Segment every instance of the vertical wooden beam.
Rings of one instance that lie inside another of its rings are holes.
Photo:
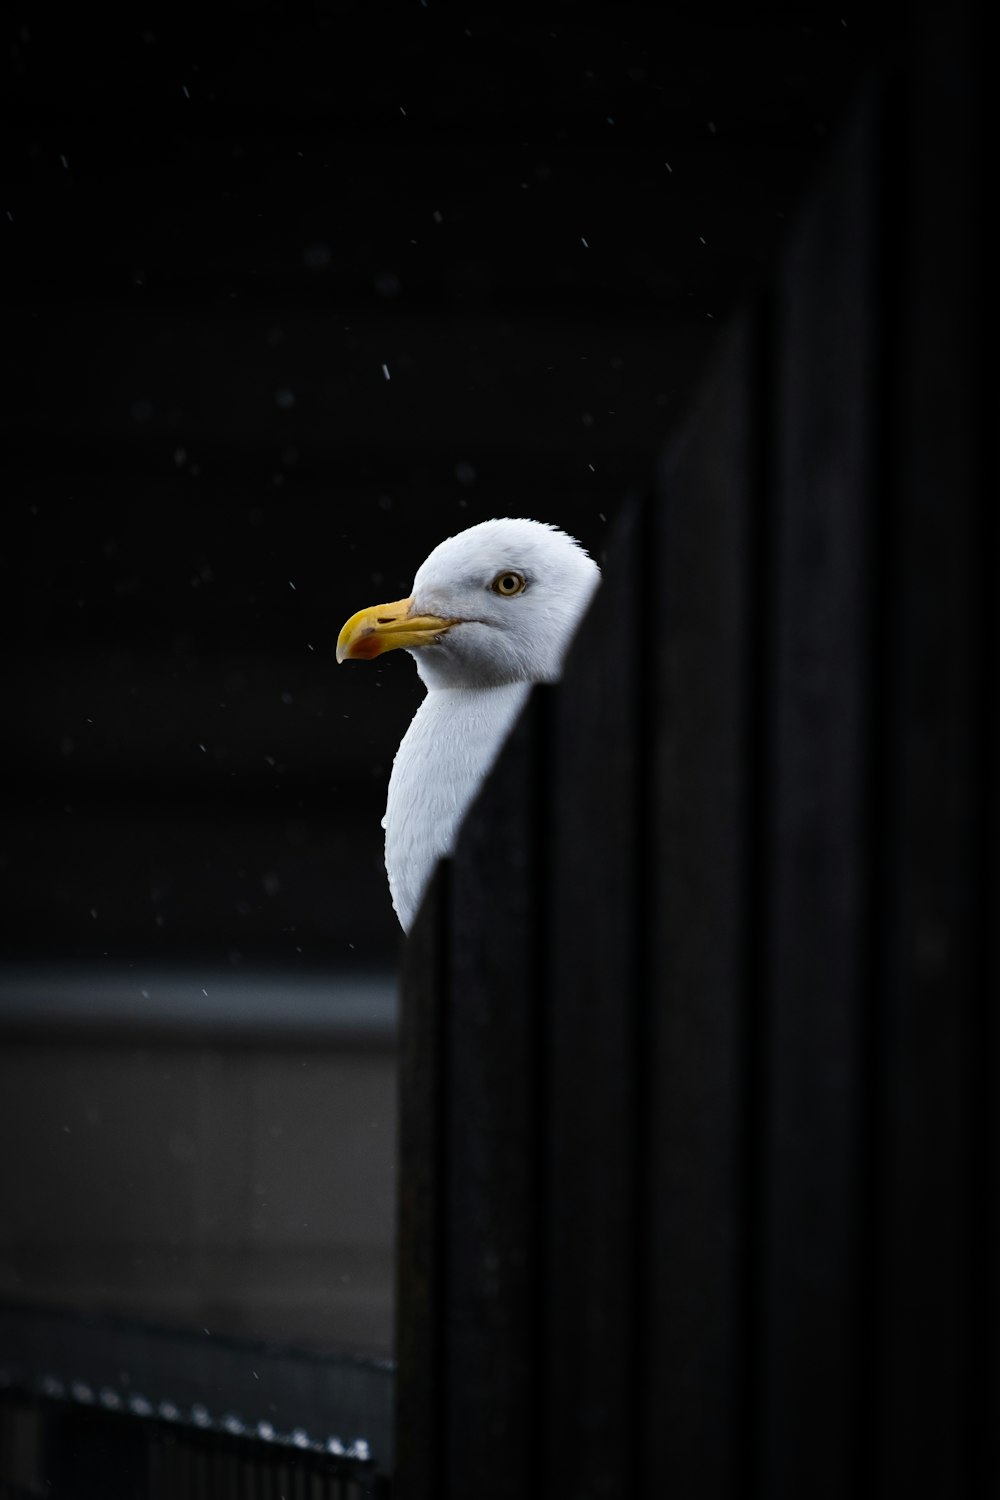
[[[544,947],[549,923],[539,861],[545,842],[542,775],[549,693],[537,689],[506,746],[500,773],[491,777],[463,825],[452,872],[447,1080],[448,1217],[445,1233],[446,1286],[441,1315],[447,1368],[446,1463],[440,1495],[491,1500],[524,1500],[536,1467],[539,1419],[538,1341],[540,1288],[539,1178],[545,1023]]]
[[[398,1139],[399,1202],[397,1240],[395,1473],[404,1492],[414,1500],[440,1500],[444,1451],[444,1415],[447,1377],[442,1320],[445,1290],[444,1239],[447,1216],[447,1032],[450,1003],[448,957],[450,868],[445,862],[435,874],[406,943],[402,981]]]
[[[996,1489],[996,1353],[989,1348],[989,1300],[996,1288],[996,1223],[983,1208],[996,1189],[988,1131],[996,1078],[982,1062],[995,1027],[996,994],[985,992],[989,873],[996,856],[986,834],[987,784],[988,703],[996,701],[997,681],[989,676],[987,590],[995,597],[996,574],[982,565],[990,533],[985,517],[995,506],[995,414],[987,371],[996,357],[996,300],[986,256],[985,27],[972,4],[916,7],[905,79],[894,112],[904,149],[894,217],[898,230],[889,285],[895,328],[894,410],[887,463],[894,484],[890,550],[895,592],[886,632],[884,674],[891,700],[884,785],[884,939],[880,979],[886,1005],[880,1036],[880,1255],[875,1337],[873,1493],[980,1495]]]
[[[643,658],[647,677],[647,737],[653,749],[646,810],[650,836],[646,933],[650,1018],[646,1063],[649,1143],[644,1190],[649,1208],[645,1293],[643,1478],[638,1493],[674,1492],[691,1498],[736,1495],[741,1466],[744,1382],[746,1227],[744,1180],[754,1125],[747,1056],[746,970],[752,779],[750,703],[756,593],[752,532],[757,468],[753,414],[757,360],[755,323],[745,319],[733,332],[660,470],[644,580]]]
[[[546,1268],[544,1392],[545,1448],[541,1493],[550,1498],[634,1493],[639,1399],[636,1336],[642,1312],[640,1273],[645,1226],[639,1187],[645,1125],[642,1028],[649,997],[639,965],[638,936],[643,902],[636,851],[642,836],[645,791],[638,704],[645,664],[642,540],[638,508],[631,508],[617,527],[603,584],[579,632],[553,705],[554,722],[547,778],[549,855],[550,1012],[546,1158]]]
[[[860,1371],[862,1152],[867,936],[869,775],[867,724],[872,571],[871,541],[884,499],[876,486],[875,431],[880,420],[875,273],[879,118],[874,99],[866,98],[837,144],[820,185],[802,211],[776,274],[772,306],[773,384],[765,417],[771,451],[770,560],[769,701],[768,871],[763,956],[764,1137],[761,1167],[761,1341],[756,1376],[760,1384],[759,1493],[773,1500],[802,1495],[837,1497],[857,1492],[862,1479],[857,1394]]]

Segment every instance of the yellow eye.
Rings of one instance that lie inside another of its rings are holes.
[[[513,597],[523,592],[526,586],[526,580],[521,574],[511,571],[506,571],[499,574],[494,580],[491,586],[492,590],[503,597]]]

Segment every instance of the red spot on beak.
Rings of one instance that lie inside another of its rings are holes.
[[[374,631],[370,630],[355,640],[351,645],[350,656],[357,659],[371,660],[380,654],[380,641]]]

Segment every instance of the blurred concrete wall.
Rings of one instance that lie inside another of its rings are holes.
[[[214,1017],[203,1035],[187,1021],[171,1030],[168,1016],[144,1036],[91,1013],[89,1028],[41,1022],[34,1030],[8,1005],[0,1065],[0,1127],[5,1145],[0,1164],[0,1299],[123,1314],[145,1321],[332,1349],[386,1354],[391,1347],[395,1132],[395,1059],[393,1030],[384,1024],[348,1027],[334,1014],[327,1028],[306,1032],[294,1013],[279,1042],[233,1015],[227,1028]]]

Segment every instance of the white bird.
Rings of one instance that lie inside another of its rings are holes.
[[[533,520],[504,518],[485,521],[441,542],[418,569],[409,598],[359,611],[344,624],[337,643],[337,660],[371,658],[400,647],[412,653],[427,693],[397,750],[390,778],[385,817],[385,860],[393,906],[404,930],[409,930],[438,859],[451,853],[461,820],[494,761],[534,683],[557,680],[566,648],[600,580],[599,568],[575,539],[553,526]]]

